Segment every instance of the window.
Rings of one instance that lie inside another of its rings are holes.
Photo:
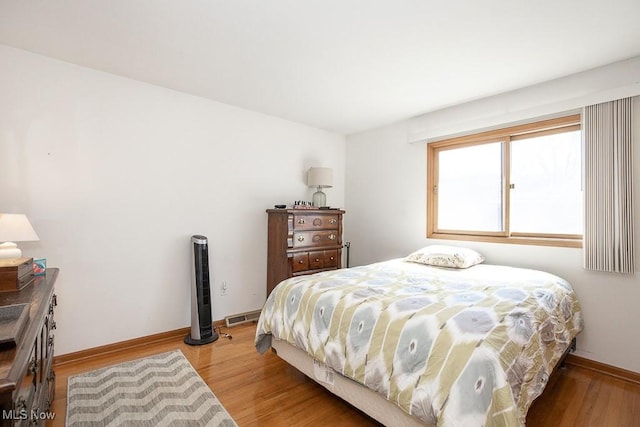
[[[582,175],[582,147],[579,115],[569,116],[431,143],[427,147],[428,177],[428,204],[427,235],[432,238],[470,240],[578,247],[582,245],[583,214]]]

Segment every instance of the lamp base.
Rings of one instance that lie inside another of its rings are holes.
[[[22,251],[18,248],[16,244],[12,242],[7,242],[0,244],[0,259],[22,258]]]
[[[325,193],[321,191],[320,186],[317,191],[313,194],[313,206],[316,207],[322,207],[326,206],[326,195]]]

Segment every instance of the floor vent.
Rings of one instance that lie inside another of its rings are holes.
[[[225,317],[226,326],[229,327],[245,323],[256,321],[258,320],[261,312],[261,310],[254,310],[256,311],[247,312]]]

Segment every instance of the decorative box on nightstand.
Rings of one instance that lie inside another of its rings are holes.
[[[14,291],[22,289],[33,281],[34,277],[33,270],[33,258],[15,258],[13,259],[0,259],[0,291]]]

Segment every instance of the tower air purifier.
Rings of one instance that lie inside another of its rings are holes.
[[[206,237],[201,235],[193,235],[191,239],[192,263],[191,288],[191,329],[190,334],[186,335],[184,339],[185,343],[191,345],[201,345],[210,343],[218,339],[218,334],[214,332],[212,325],[212,311],[209,272],[208,241]]]

